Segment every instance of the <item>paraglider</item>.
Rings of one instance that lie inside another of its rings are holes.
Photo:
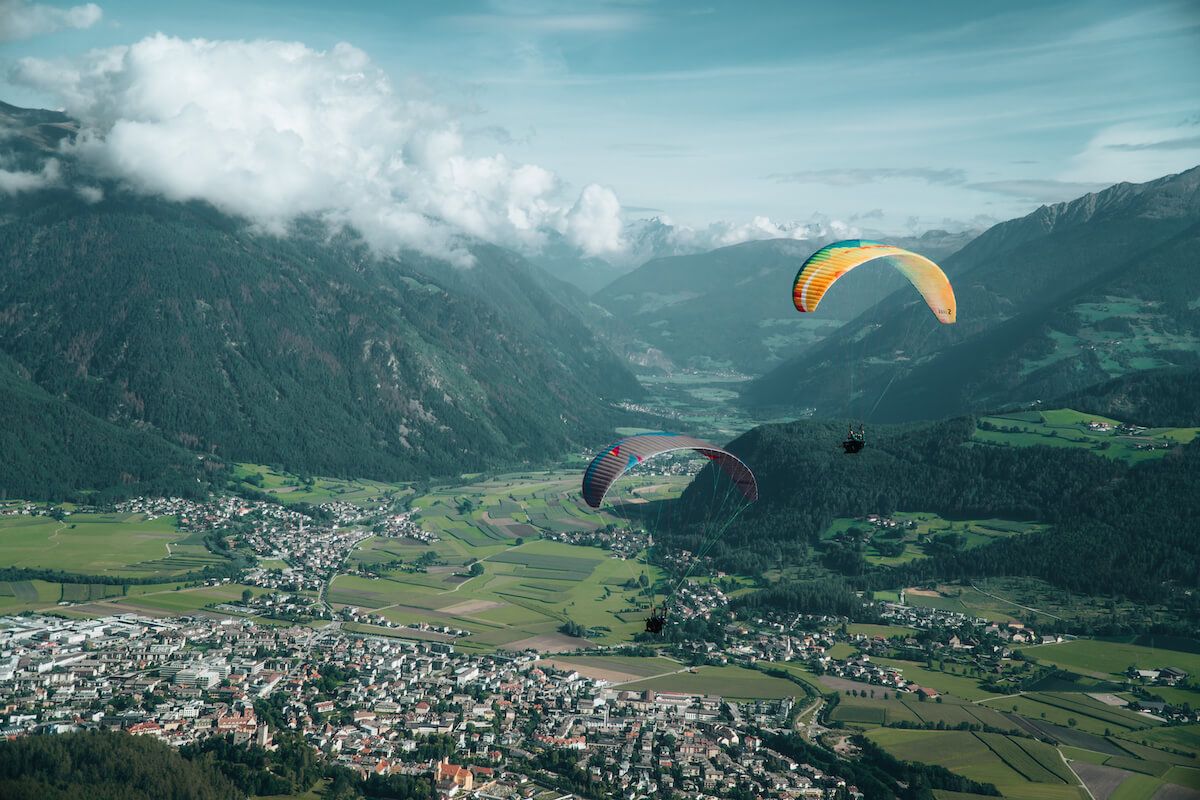
[[[666,622],[665,613],[660,613],[656,607],[651,609],[651,615],[645,621],[645,632],[653,634],[660,634],[664,629]]]
[[[852,426],[848,429],[847,438],[842,442],[842,446],[846,454],[855,454],[861,452],[865,445],[865,426],[861,425],[859,430],[856,434]]]
[[[585,471],[582,482],[582,494],[587,505],[593,508],[599,508],[615,482],[631,469],[647,460],[666,453],[683,450],[696,451],[714,463],[728,478],[727,489],[731,495],[740,496],[745,505],[758,499],[758,485],[754,475],[744,462],[723,448],[703,440],[671,432],[654,432],[629,436],[610,445],[596,455]],[[693,569],[741,510],[735,503],[724,518],[707,533],[705,544],[693,560]],[[664,600],[661,606],[654,604],[645,623],[645,632],[656,635],[662,633],[667,621],[667,613],[674,590]],[[676,582],[675,591],[687,580],[690,570]],[[721,502],[720,507],[725,510],[726,504]]]
[[[953,288],[945,274],[937,264],[921,255],[895,246],[868,240],[845,240],[830,244],[816,251],[802,265],[793,284],[793,300],[795,308],[801,312],[812,312],[816,310],[822,298],[835,282],[849,271],[868,262],[884,260],[901,272],[920,293],[938,320],[944,324],[953,324],[956,320],[955,298]]]
[[[758,499],[758,487],[754,475],[740,459],[722,448],[702,440],[671,432],[655,432],[633,435],[620,440],[599,453],[590,464],[583,477],[582,495],[591,508],[598,508],[614,482],[623,474],[645,460],[664,453],[681,450],[695,450],[714,462],[733,482],[745,499],[753,501]]]

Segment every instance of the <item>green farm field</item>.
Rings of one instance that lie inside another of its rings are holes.
[[[1029,621],[1031,613],[1036,626],[1038,621],[1057,618],[1082,621],[1107,619],[1113,614],[1136,614],[1149,622],[1168,619],[1170,610],[1162,606],[1139,605],[1127,600],[1113,601],[1116,607],[1110,607],[1108,598],[1080,595],[1063,590],[1037,578],[1012,576],[977,579],[971,584],[943,584],[932,588],[915,589],[911,587],[904,590],[904,601],[907,605],[927,607],[962,613],[996,622]]]
[[[882,637],[886,639],[899,636],[905,637],[912,636],[916,632],[914,628],[904,626],[884,625],[865,623],[851,623],[846,628],[851,635],[862,635],[870,637]]]
[[[446,542],[437,548],[446,554],[477,558],[495,553],[515,540],[565,532],[588,532],[610,524],[627,524],[608,506],[597,511],[586,506],[579,495],[580,470],[558,469],[501,475],[474,483],[442,487],[411,501],[417,522],[425,529],[438,534]],[[621,480],[618,489],[624,500],[639,502],[677,497],[691,478],[679,475],[663,476],[635,471]]]
[[[548,649],[623,643],[641,630],[652,598],[638,583],[643,577],[653,585],[663,579],[660,571],[645,564],[645,553],[634,559],[622,559],[603,549],[541,538],[569,531],[585,534],[609,524],[628,524],[607,508],[598,511],[585,506],[579,497],[579,470],[560,469],[499,475],[469,483],[437,488],[410,501],[418,525],[440,537],[430,545],[411,539],[370,538],[352,552],[349,563],[377,573],[378,577],[340,575],[332,582],[329,599],[333,604],[372,610],[400,625],[422,622],[468,630],[472,635],[457,639],[458,645],[473,650],[528,645]],[[637,473],[622,484],[623,499],[638,502],[677,496],[690,478]],[[558,628],[569,620],[594,631],[586,643],[557,635]],[[417,570],[414,561],[433,553],[438,563]],[[467,579],[465,565],[478,561],[484,573]]]
[[[232,583],[215,586],[205,586],[188,589],[173,590],[168,588],[150,587],[154,591],[118,598],[109,598],[115,610],[145,610],[184,614],[199,611],[210,605],[240,599],[243,591],[248,589],[255,595],[267,593],[272,590]]]
[[[957,534],[963,537],[962,549],[969,549],[1012,536],[1044,529],[1046,526],[1036,523],[995,519],[963,520],[950,521],[930,512],[897,512],[889,518],[898,524],[894,527],[876,527],[865,519],[835,518],[820,537],[824,542],[857,531],[870,535],[871,543],[865,548],[864,557],[869,564],[891,566],[907,563],[927,555],[927,539],[944,534]],[[897,555],[884,555],[880,547],[903,545],[903,550]]]
[[[1086,796],[1072,775],[1064,770],[1061,758],[1054,748],[1030,739],[957,731],[936,731],[889,729],[879,728],[865,734],[874,742],[899,759],[940,765],[951,771],[977,781],[995,785],[1004,796],[1032,800],[1080,800]]]
[[[1195,438],[1200,428],[1150,428],[1136,434],[1123,434],[1116,431],[1120,421],[1067,409],[1050,410],[984,417],[979,420],[979,426],[973,437],[975,441],[1004,446],[1046,446],[1079,448],[1091,450],[1102,456],[1134,462],[1163,457],[1173,446],[1190,442]],[[1088,427],[1092,422],[1109,426],[1110,430],[1093,430]]]
[[[293,474],[262,465],[241,462],[235,466],[234,475],[235,479],[244,481],[253,487],[274,496],[282,503],[299,503],[303,502],[317,504],[334,501],[340,501],[362,506],[369,506],[404,498],[413,491],[405,485],[358,479],[353,480],[319,477],[306,481]]]
[[[472,635],[458,640],[463,646],[489,648],[509,646],[531,638],[552,635],[568,620],[594,630],[595,636],[584,642],[568,640],[534,643],[555,648],[626,642],[643,629],[642,621],[650,602],[637,582],[644,573],[648,581],[659,581],[662,573],[638,560],[616,559],[606,550],[544,540],[476,546],[462,540],[443,540],[432,545],[413,549],[413,557],[424,551],[433,551],[456,567],[435,567],[426,572],[389,571],[380,578],[339,575],[331,585],[329,600],[336,605],[370,609],[401,625],[424,622],[472,631]],[[484,573],[468,579],[456,574],[466,559],[476,558]],[[367,541],[367,550],[381,546],[377,542]]]
[[[1019,696],[1008,696],[988,699],[984,704],[999,711],[1016,713],[1035,721],[1042,721],[1096,735],[1118,734],[1153,727],[1158,724],[1155,720],[1117,707],[1107,706],[1083,694],[1029,692]]]
[[[1027,648],[1027,652],[1040,662],[1058,665],[1082,674],[1100,677],[1120,676],[1131,665],[1141,669],[1147,669],[1171,666],[1181,669],[1192,675],[1200,674],[1200,653],[1146,646],[1120,641],[1088,639],[1080,639],[1059,643]]]
[[[661,657],[615,656],[571,656],[552,660],[553,666],[565,669],[571,668],[578,669],[584,674],[610,679],[621,674],[630,676],[634,679],[645,678],[678,672],[685,668],[684,664],[669,658]]]
[[[899,668],[906,679],[916,681],[919,685],[935,689],[941,693],[950,695],[968,701],[980,700],[995,694],[981,688],[977,679],[966,675],[945,672],[935,669],[931,670],[922,665],[910,661],[881,658],[873,658],[872,661],[881,665]]]
[[[1200,768],[1200,724],[1165,726],[1119,734],[1121,740],[1135,742],[1145,746],[1180,750],[1195,754],[1195,766]]]
[[[175,517],[148,518],[139,514],[104,514],[76,513],[61,521],[45,516],[0,517],[0,562],[7,566],[52,569],[81,574],[129,577],[165,577],[192,571],[223,562],[221,558],[208,551],[197,538],[177,530]]]
[[[725,697],[744,699],[770,699],[788,697],[803,697],[804,689],[787,680],[770,676],[754,670],[736,666],[705,666],[697,668],[695,673],[687,672],[626,684],[622,688],[635,691],[640,690],[718,695]]]
[[[937,591],[907,589],[904,593],[904,604],[912,606],[933,608],[941,610],[957,612],[992,621],[1004,623],[1018,620],[1017,609],[1011,605],[1003,604],[970,587],[956,586],[940,586]]]

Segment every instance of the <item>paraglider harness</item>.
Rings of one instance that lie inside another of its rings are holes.
[[[657,635],[661,633],[664,628],[666,623],[665,608],[660,612],[657,607],[652,607],[651,614],[645,621],[645,632]]]
[[[860,452],[865,446],[865,427],[860,424],[860,430],[856,434],[851,426],[848,432],[846,440],[842,442],[842,446],[846,454],[855,454]]]

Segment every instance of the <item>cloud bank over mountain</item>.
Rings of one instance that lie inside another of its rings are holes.
[[[96,50],[73,60],[21,59],[14,71],[19,82],[54,94],[80,125],[79,135],[65,148],[85,169],[137,191],[179,201],[202,200],[280,235],[300,216],[317,216],[335,224],[352,226],[381,252],[410,248],[466,266],[473,263],[464,236],[522,249],[538,248],[546,231],[557,231],[590,256],[622,250],[620,204],[611,189],[589,184],[573,199],[555,173],[538,165],[514,163],[503,155],[468,157],[459,123],[442,105],[427,99],[402,96],[363,51],[344,43],[322,52],[294,42],[185,40],[159,34],[132,45]]]

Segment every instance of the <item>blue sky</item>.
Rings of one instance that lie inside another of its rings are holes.
[[[563,2],[327,3],[171,3],[113,0],[101,3],[101,21],[81,30],[60,30],[2,44],[5,68],[26,57],[57,59],[139,40],[156,32],[186,38],[298,41],[322,51],[344,41],[362,50],[390,76],[398,92],[445,105],[459,118],[468,154],[503,154],[552,170],[575,191],[593,181],[613,189],[629,216],[664,213],[692,225],[764,215],[776,220],[806,220],[818,215],[889,231],[962,224],[978,217],[1004,219],[1111,182],[1144,180],[1200,163],[1200,4],[1192,2],[1053,2],[985,4],[954,2],[771,3]],[[0,82],[0,97],[20,105],[61,105],[57,98],[9,79]]]

